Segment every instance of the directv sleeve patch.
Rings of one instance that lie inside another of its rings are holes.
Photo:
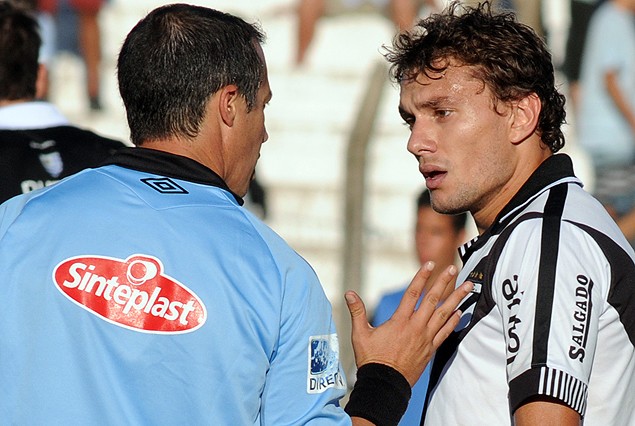
[[[339,368],[339,346],[337,334],[332,334],[328,335],[314,336],[309,337],[308,356],[307,393],[312,394],[321,393],[330,388],[345,389],[346,385],[345,379]]]

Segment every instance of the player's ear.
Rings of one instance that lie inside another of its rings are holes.
[[[236,85],[231,84],[220,89],[218,94],[219,98],[219,102],[218,106],[220,115],[225,125],[232,127],[235,119],[238,106],[238,102],[241,96]]]
[[[519,100],[512,103],[511,116],[510,141],[515,144],[521,143],[534,133],[538,125],[538,122],[541,109],[541,102],[537,94],[533,93]]]
[[[45,64],[39,63],[38,70],[36,80],[36,90],[35,99],[46,99],[48,92],[48,70]]]

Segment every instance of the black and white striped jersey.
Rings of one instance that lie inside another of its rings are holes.
[[[560,400],[582,414],[585,425],[635,425],[635,253],[600,203],[582,189],[581,182],[574,176],[571,160],[566,155],[558,154],[551,157],[542,164],[503,210],[491,228],[459,250],[465,265],[456,283],[469,280],[475,283],[475,289],[462,305],[463,316],[456,330],[437,352],[432,369],[428,398],[422,422],[428,425],[503,425],[512,423],[513,412],[530,398],[542,395]]]
[[[104,137],[88,130],[72,126],[53,104],[41,101],[27,101],[0,107],[0,203],[14,196],[52,185],[63,178],[87,168],[98,166],[118,149],[127,146],[122,142]]]

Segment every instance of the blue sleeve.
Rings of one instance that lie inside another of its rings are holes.
[[[285,425],[313,424],[326,425],[350,425],[351,421],[340,406],[339,402],[346,392],[346,379],[340,364],[338,339],[332,316],[331,306],[316,275],[309,265],[295,253],[290,267],[281,268],[285,287],[280,316],[280,333],[278,343],[268,371],[262,396],[261,411],[261,424],[278,426]]]

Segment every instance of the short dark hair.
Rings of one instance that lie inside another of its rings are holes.
[[[258,90],[263,79],[265,66],[257,50],[257,45],[264,42],[264,33],[254,24],[249,24],[239,17],[204,7],[182,4],[173,4],[160,7],[152,11],[133,28],[126,38],[119,55],[117,64],[119,89],[125,107],[133,144],[139,145],[146,141],[176,136],[188,139],[195,137],[200,130],[208,100],[214,93],[230,84],[235,84],[250,109],[255,105]]]
[[[543,40],[529,27],[518,22],[514,14],[509,12],[494,13],[490,2],[486,1],[474,7],[463,6],[454,0],[443,13],[432,15],[422,20],[410,31],[397,35],[392,46],[387,49],[386,58],[391,64],[391,77],[398,82],[410,79],[428,71],[441,72],[448,66],[448,60],[452,59],[463,65],[476,67],[476,77],[483,81],[490,89],[498,101],[507,102],[520,99],[533,93],[539,97],[542,106],[537,129],[543,143],[555,153],[564,146],[564,137],[561,127],[565,120],[565,98],[555,87],[554,70],[550,54]]]
[[[456,234],[460,232],[465,228],[467,221],[467,213],[463,211],[462,213],[450,215],[452,219],[453,227]],[[433,208],[431,201],[430,190],[424,189],[420,194],[417,199],[417,211],[423,208]]]
[[[34,16],[24,8],[15,5],[8,1],[0,1],[0,99],[6,100],[30,99],[36,97],[36,84],[39,64],[38,60],[41,41],[38,23]]]

